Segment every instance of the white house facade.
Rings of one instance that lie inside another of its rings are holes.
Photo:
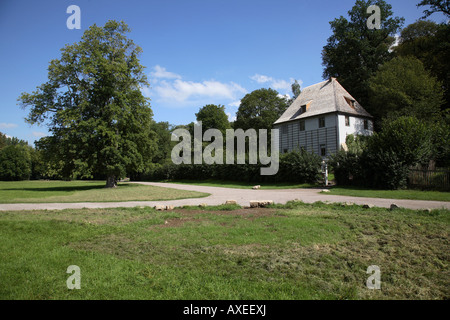
[[[280,152],[284,153],[301,149],[318,154],[324,158],[327,158],[342,148],[346,148],[345,142],[348,135],[373,135],[373,118],[338,82],[335,78],[305,88],[293,103],[274,124],[274,128],[280,131]]]

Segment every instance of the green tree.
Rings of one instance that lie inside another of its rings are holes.
[[[443,99],[443,90],[441,85],[424,67],[420,60],[413,57],[397,57],[381,66],[377,72],[369,81],[370,89],[370,104],[373,108],[373,115],[379,120],[385,118],[394,118],[404,115],[409,115],[425,121],[436,121],[440,116],[440,109]]]
[[[27,146],[16,144],[18,145],[11,145],[7,146],[0,150],[0,180],[6,180],[10,181],[25,180],[29,179],[32,172],[31,169],[31,162],[30,151]]]
[[[427,70],[442,83],[444,90],[444,101],[440,109],[444,110],[450,108],[450,64],[447,62],[450,61],[450,25],[444,24],[437,24],[431,21],[420,20],[403,28],[399,41],[399,45],[395,48],[395,52],[400,56],[414,56],[422,62]]]
[[[168,159],[170,159],[172,146],[171,143],[171,133],[172,129],[170,124],[167,122],[154,122],[151,127],[155,134],[158,147],[155,151],[153,155],[153,162],[162,164]]]
[[[429,6],[430,10],[426,9],[425,11],[424,9],[424,16],[421,18],[424,19],[437,12],[440,12],[444,14],[448,17],[450,16],[450,2],[447,0],[423,0],[416,6],[418,7]]]
[[[224,135],[226,130],[231,128],[228,118],[225,112],[225,106],[221,105],[217,106],[218,105],[209,104],[199,109],[198,113],[195,114],[197,121],[202,121],[202,127],[203,133],[209,129],[216,129],[220,130]]]
[[[388,61],[393,58],[393,54],[390,49],[395,40],[394,36],[403,24],[404,18],[393,17],[392,6],[381,0],[357,0],[354,6],[348,13],[350,20],[342,16],[330,22],[331,27],[333,34],[328,40],[322,51],[322,63],[324,67],[323,78],[328,79],[334,76],[370,113],[374,110],[368,103],[369,88],[368,87],[368,81],[373,74],[377,71],[378,66]],[[367,26],[367,21],[370,15],[367,10],[370,5],[376,5],[380,8],[381,14],[381,22],[380,29],[376,29],[370,30]]]
[[[298,81],[299,80],[295,80],[293,84],[291,86],[292,93],[292,97],[286,101],[289,107],[297,98],[301,93],[301,86]]]
[[[244,130],[251,129],[265,129],[269,130],[273,128],[273,123],[281,116],[288,107],[288,103],[284,97],[280,97],[278,92],[272,89],[267,89],[263,88],[263,89],[256,90],[246,95],[241,101],[234,127],[236,129],[240,128]]]
[[[7,139],[6,135],[0,132],[0,150],[6,146],[7,146]]]
[[[125,36],[130,30],[124,22],[108,21],[104,27],[92,26],[85,31],[80,42],[65,46],[61,51],[61,59],[51,60],[48,70],[48,81],[40,86],[32,94],[24,93],[18,98],[22,107],[32,107],[26,121],[32,124],[46,122],[52,135],[41,139],[37,143],[38,148],[43,151],[45,158],[54,164],[65,178],[89,178],[100,175],[107,179],[106,187],[116,187],[118,179],[129,173],[144,171],[145,167],[151,162],[153,151],[156,147],[151,130],[152,113],[148,100],[142,94],[140,88],[149,84],[138,57],[142,49]]]

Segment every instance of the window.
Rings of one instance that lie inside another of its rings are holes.
[[[283,125],[282,128],[282,134],[287,134],[288,133],[288,129],[287,125]]]
[[[320,117],[319,120],[319,128],[324,128],[325,126],[325,117]]]
[[[301,122],[300,120],[299,126],[299,130],[301,131],[305,131],[305,122],[303,119]]]
[[[320,148],[321,156],[324,157],[326,156],[326,146],[327,145],[324,144],[320,145]]]
[[[349,116],[345,116],[345,126],[349,127],[350,125],[350,117]]]
[[[306,112],[306,105],[302,105],[304,106],[301,106],[301,112],[302,114]]]
[[[283,152],[284,153],[288,153],[288,149],[284,149]]]
[[[364,120],[364,129],[367,130],[369,129],[369,124],[368,120]]]
[[[351,108],[355,109],[355,103],[356,101],[349,98],[345,97],[346,102],[348,103]]]

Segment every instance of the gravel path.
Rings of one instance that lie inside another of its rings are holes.
[[[292,200],[300,200],[306,203],[313,203],[319,201],[337,203],[344,203],[348,202],[360,205],[368,204],[379,207],[389,208],[393,203],[400,207],[415,209],[437,209],[441,208],[450,209],[450,202],[411,200],[404,200],[354,197],[345,196],[329,195],[325,193],[320,193],[321,189],[288,189],[266,190],[237,189],[166,183],[142,182],[134,182],[143,184],[176,189],[189,190],[208,193],[212,195],[205,198],[162,201],[139,201],[117,202],[109,202],[61,203],[16,204],[0,204],[0,211],[35,210],[54,210],[67,209],[90,208],[105,208],[128,207],[144,206],[167,205],[172,205],[176,207],[187,205],[197,205],[201,204],[214,205],[224,204],[228,200],[235,200],[239,205],[248,206],[250,201],[255,200],[261,201],[268,200],[283,204]]]

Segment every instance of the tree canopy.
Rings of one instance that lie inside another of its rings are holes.
[[[395,40],[394,36],[403,24],[404,18],[393,17],[392,6],[382,0],[357,0],[354,6],[348,13],[350,20],[342,16],[330,22],[331,27],[333,34],[328,40],[322,51],[322,58],[324,69],[323,78],[327,79],[334,76],[366,109],[370,114],[372,110],[368,104],[368,81],[372,75],[376,72],[379,66],[393,58],[393,54],[390,49]],[[381,14],[381,20],[380,29],[376,29],[370,30],[367,26],[367,20],[370,15],[366,10],[372,5],[376,5],[380,8]]]
[[[287,108],[288,104],[285,98],[280,96],[277,90],[261,88],[263,89],[256,90],[246,95],[242,100],[236,116],[236,120],[233,127],[236,129],[240,128],[245,130],[250,129],[265,129],[269,130],[273,128],[273,123],[282,115]]]
[[[152,113],[148,100],[142,94],[140,88],[149,85],[138,57],[142,50],[125,36],[130,30],[124,22],[108,21],[102,28],[95,24],[85,31],[80,42],[68,45],[61,49],[61,57],[50,62],[48,69],[48,81],[40,86],[32,93],[24,93],[18,98],[22,108],[31,107],[27,120],[30,124],[46,123],[52,135],[41,139],[37,142],[37,147],[42,150],[45,157],[64,178],[88,178],[101,176],[107,179],[107,187],[115,187],[118,179],[129,173],[142,171],[151,160],[155,144],[150,128],[152,119]]]
[[[25,145],[19,144],[12,144],[5,147],[0,150],[0,180],[16,181],[17,180],[26,180],[30,178],[31,174],[31,159],[29,147]]]
[[[440,109],[443,99],[443,90],[441,84],[426,70],[421,61],[413,57],[397,57],[381,66],[377,72],[370,80],[370,104],[373,108],[373,114],[377,119],[388,118],[395,118],[401,116],[414,116],[418,119],[425,121],[434,121],[440,118]]]
[[[419,20],[403,29],[399,41],[399,45],[394,49],[398,56],[413,56],[420,60],[428,71],[441,82],[444,90],[445,99],[440,109],[444,110],[450,108],[450,64],[447,62],[450,61],[450,25],[444,24],[436,24],[435,22],[424,20]]]
[[[225,112],[225,106],[221,105],[208,104],[203,107],[199,109],[198,113],[195,114],[197,121],[202,121],[202,127],[203,133],[209,129],[216,129],[220,130],[224,135],[226,130],[231,128],[228,118]]]

